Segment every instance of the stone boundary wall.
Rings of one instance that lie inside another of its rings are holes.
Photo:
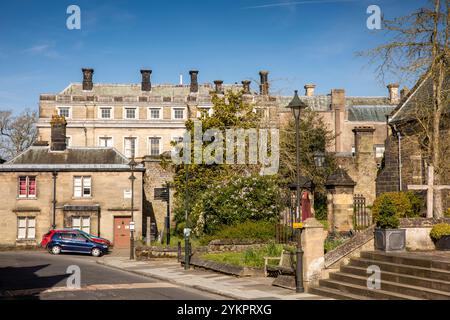
[[[435,246],[429,235],[431,230],[433,226],[439,223],[450,223],[450,218],[404,218],[400,220],[400,228],[406,229],[406,250],[435,250]]]
[[[367,244],[373,243],[374,235],[374,225],[361,232],[359,232],[352,238],[335,249],[325,254],[325,269],[332,269],[339,268],[340,264],[345,264],[348,260],[350,258],[360,252],[362,248],[367,248]],[[373,250],[373,244],[372,245]]]
[[[230,252],[228,251],[236,252],[240,252],[244,251],[248,249],[258,249],[268,244],[260,241],[244,240],[237,240],[225,239],[223,240],[219,239],[217,240],[213,240],[208,244],[207,248],[208,252]]]

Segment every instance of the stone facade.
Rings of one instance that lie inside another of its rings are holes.
[[[106,238],[114,242],[114,217],[130,216],[130,199],[124,199],[124,191],[130,189],[129,171],[101,171],[93,170],[79,171],[75,169],[66,171],[57,170],[56,187],[56,207],[55,224],[56,228],[72,228],[72,217],[90,217],[90,228],[89,233]],[[2,205],[0,209],[0,245],[38,245],[43,235],[51,229],[53,224],[53,173],[40,169],[21,171],[16,168],[0,168],[0,183],[2,191]],[[92,180],[92,196],[84,199],[74,197],[73,186],[75,176],[89,176]],[[18,194],[18,185],[19,177],[32,176],[36,177],[37,196],[33,198],[20,198]],[[35,237],[28,239],[18,239],[18,222],[20,217],[35,217]],[[142,236],[142,189],[138,187],[135,190],[135,206],[134,219],[136,227],[136,240]],[[137,172],[135,186],[142,185],[142,172]]]
[[[109,239],[115,243],[115,218],[131,217],[130,169],[127,159],[113,148],[88,147],[78,148],[66,148],[64,139],[65,119],[55,114],[52,119],[52,140],[49,146],[42,143],[38,146],[33,146],[11,160],[0,166],[0,188],[2,192],[2,205],[0,209],[0,245],[10,246],[15,245],[38,245],[43,235],[51,229],[70,228],[79,228],[91,234]],[[142,237],[143,174],[145,169],[142,165],[138,165],[135,170],[133,219],[135,223],[135,236],[137,240]]]
[[[65,115],[67,122],[67,142],[70,147],[82,147],[106,146],[115,148],[130,157],[133,150],[137,161],[144,161],[148,172],[145,176],[145,217],[149,216],[157,222],[158,230],[162,230],[166,209],[166,205],[153,199],[154,189],[171,179],[171,173],[164,173],[160,165],[146,160],[149,156],[154,157],[169,151],[174,147],[170,143],[182,136],[185,129],[185,120],[198,118],[200,109],[212,112],[212,94],[222,95],[226,91],[244,91],[243,100],[255,106],[255,112],[261,113],[264,126],[283,128],[292,118],[292,112],[286,107],[293,97],[272,94],[270,88],[269,71],[260,71],[259,91],[252,91],[250,80],[245,80],[238,84],[225,84],[220,80],[215,80],[214,84],[207,83],[203,84],[198,82],[199,73],[196,69],[190,71],[190,85],[151,84],[152,70],[141,70],[141,83],[133,84],[97,84],[93,79],[94,69],[83,69],[83,82],[71,84],[58,94],[41,94],[39,106],[38,137],[42,141],[50,141],[50,119],[54,112]],[[330,94],[318,95],[314,93],[315,84],[307,84],[305,88],[305,95],[299,98],[321,116],[328,129],[335,134],[335,142],[330,146],[328,151],[336,153],[355,180],[364,179],[369,168],[365,166],[363,175],[358,176],[355,155],[355,137],[352,131],[355,127],[370,126],[374,127],[372,147],[376,162],[380,163],[386,137],[385,115],[391,112],[397,102],[391,98],[392,93],[385,97],[346,96],[344,89],[332,89]],[[365,182],[357,185],[357,189],[362,187],[361,193],[369,195],[374,190]]]

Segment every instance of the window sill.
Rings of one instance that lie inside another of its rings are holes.
[[[72,197],[72,200],[91,200],[94,198],[91,196],[89,197]]]
[[[39,198],[35,197],[17,197],[16,200],[36,200]]]

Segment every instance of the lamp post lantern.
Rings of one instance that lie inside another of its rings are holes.
[[[301,220],[300,209],[301,205],[300,186],[300,122],[301,111],[308,106],[300,100],[298,95],[298,91],[296,89],[294,96],[291,102],[289,103],[288,108],[291,108],[295,120],[296,142],[296,207],[297,213]],[[301,237],[302,229],[299,229],[297,248],[296,252],[297,256],[296,273],[296,292],[300,293],[304,292],[303,281],[303,253],[301,241]]]
[[[136,163],[134,159],[134,155],[129,163],[131,174],[129,178],[131,182],[131,213],[130,232],[130,260],[134,260],[134,182],[136,178],[134,174],[134,170],[136,166]]]

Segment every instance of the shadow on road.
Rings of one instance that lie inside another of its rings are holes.
[[[40,276],[36,274],[36,272],[49,266],[51,264],[45,264],[41,265],[24,267],[6,267],[0,268],[0,300],[25,299],[38,299],[41,292],[54,286],[58,283],[70,276],[70,274],[65,274],[49,276]]]

